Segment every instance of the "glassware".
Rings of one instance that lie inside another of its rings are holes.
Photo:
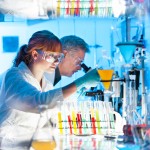
[[[59,134],[61,135],[65,135],[63,134],[67,135],[68,133],[68,129],[69,127],[71,131],[72,129],[71,124],[71,118],[69,114],[70,108],[72,106],[68,105],[68,102],[58,101],[57,104],[58,110],[57,114],[58,118],[58,124]],[[73,132],[70,132],[70,133],[71,134]]]
[[[95,101],[94,103],[95,115],[97,127],[97,134],[102,134],[102,129],[101,131],[102,127],[102,121],[103,115],[102,117],[103,108],[103,104],[102,103],[104,102],[100,101]]]
[[[104,88],[104,101],[109,101],[110,96],[114,93],[111,91],[110,92],[110,87],[112,80],[111,82],[112,79],[114,70],[108,69],[107,70],[105,69],[101,70],[103,69],[98,69],[98,73],[99,75]]]
[[[102,71],[102,69],[98,69],[98,73],[102,81],[103,85],[106,91],[107,90],[108,91],[110,87],[111,83],[111,81],[113,74],[114,70],[109,69],[107,70],[103,69]]]
[[[136,86],[136,82],[135,84],[136,78],[136,74],[131,75],[130,72],[132,71],[134,72],[132,60],[133,60],[132,57],[137,47],[141,47],[142,45],[141,43],[137,42],[121,42],[116,45],[117,46],[118,46],[121,53],[125,61],[125,64],[123,66],[125,70],[124,71],[125,82],[126,81],[124,84],[124,90],[123,107],[123,117],[127,119],[126,120],[127,124],[132,124],[136,125],[138,123],[139,125],[139,120],[143,124],[142,119],[140,115],[136,110],[137,104],[137,98],[136,93],[137,95]],[[145,92],[141,91],[143,92],[142,99],[142,112],[144,109],[144,116],[145,114],[145,95],[144,97]],[[135,115],[138,120],[138,121],[135,122]]]
[[[98,71],[99,77],[100,75],[101,82],[103,86],[104,90],[104,101],[109,101],[109,98],[112,93],[110,89],[111,84],[114,71],[114,65],[112,59],[107,56],[105,55],[107,54],[103,54],[104,56],[99,58],[99,61],[98,59],[96,66]]]
[[[105,100],[104,104],[104,108],[105,114],[106,124],[107,128],[105,136],[109,136],[110,137],[114,135],[115,135],[114,131],[115,133],[115,128],[114,115],[113,111],[112,104],[111,102],[106,102]]]
[[[150,148],[150,127],[148,126],[146,130],[146,132],[144,128],[144,133],[145,133],[143,137],[144,142],[141,146],[141,149],[144,150],[149,150]]]
[[[89,100],[82,102],[83,104],[82,108],[83,108],[81,112],[82,114],[81,118],[82,116],[82,121],[83,135],[92,135],[93,134],[92,131],[92,121],[91,121],[94,114],[93,113],[93,104],[92,106],[93,102]]]
[[[123,117],[126,118],[127,125],[130,121],[129,120],[130,114],[129,116],[130,112],[131,114],[130,109],[132,101],[130,99],[130,95],[129,93],[130,89],[130,85],[129,70],[133,69],[132,68],[132,64],[131,62],[133,54],[136,48],[136,44],[132,42],[120,42],[115,46],[119,47],[119,49],[124,59],[125,63],[123,66],[124,70],[124,77],[126,82],[123,83],[124,87],[123,92],[124,90],[123,97],[124,95],[123,100]]]
[[[146,124],[142,124],[138,125],[133,125],[131,126],[131,130],[133,135],[135,144],[141,146],[139,147],[143,147],[145,143],[145,138],[146,134],[147,126]]]
[[[50,126],[49,119],[48,121],[47,105],[41,105],[39,106],[40,116],[37,127],[32,139],[31,143],[32,149],[37,150],[54,150],[56,147],[56,142],[54,137],[53,134],[52,130]]]
[[[132,57],[134,53],[137,46],[137,43],[135,42],[119,42],[119,44],[118,42],[116,46],[118,46],[121,53],[125,61],[125,64],[130,64],[132,59]]]
[[[141,122],[143,123],[136,125],[132,125],[131,127],[134,139],[135,144],[139,146],[141,148],[139,149],[145,150],[149,150],[150,148],[150,109],[149,111],[150,106],[149,97],[150,99],[150,94],[147,93],[146,98],[146,106],[147,104],[146,108],[147,106],[146,110],[147,112],[145,118],[146,116],[146,123],[142,120]],[[141,117],[140,115],[139,117]]]
[[[102,85],[103,85],[104,91],[104,101],[102,105],[103,107],[104,125],[104,129],[102,129],[103,134],[106,136],[112,137],[113,133],[114,135],[113,129],[115,132],[114,121],[114,117],[112,109],[113,108],[109,106],[112,106],[112,103],[108,101],[110,101],[110,97],[113,93],[110,88],[111,87],[114,70],[114,67],[113,62],[110,58],[105,56],[105,57],[100,60],[102,61],[98,61],[97,65],[98,69],[98,73],[100,77]]]
[[[125,80],[123,88],[124,93],[123,94],[123,118],[124,118],[126,122],[124,126],[124,141],[126,138],[126,142],[130,142],[130,144],[134,139],[135,144],[139,145],[143,145],[144,141],[145,131],[145,127],[143,127],[145,122],[141,115],[142,114],[137,111],[137,99],[136,82],[136,74],[132,73],[134,74],[130,73],[133,71],[134,73],[136,70],[132,60],[133,57],[132,57],[136,49],[136,48],[141,46],[141,44],[137,42],[122,42],[124,43],[119,43],[115,46],[118,46],[123,57],[125,61],[125,64],[123,65],[124,69],[124,76]],[[145,110],[145,97],[144,99],[145,92],[142,91],[143,95],[142,96],[142,103],[144,102],[142,105],[142,110]],[[130,135],[129,133],[130,127],[132,132]],[[146,111],[144,113],[146,116]],[[133,140],[131,140],[132,138]],[[142,69],[143,71],[143,68]]]

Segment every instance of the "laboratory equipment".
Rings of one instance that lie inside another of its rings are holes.
[[[56,147],[56,142],[54,136],[53,131],[50,125],[48,117],[47,108],[48,108],[47,105],[40,105],[39,108],[40,113],[40,117],[38,122],[37,127],[33,136],[31,142],[32,149],[37,150],[54,150]]]
[[[143,45],[143,43],[137,42],[123,42],[117,44],[123,57],[125,61],[124,68],[124,75],[125,79],[124,86],[123,107],[123,118],[125,119],[124,132],[124,136],[123,138],[124,142],[133,142],[137,144],[142,144],[143,140],[141,135],[144,134],[145,133],[140,131],[146,130],[145,129],[146,118],[147,114],[146,105],[144,85],[144,78],[143,74],[144,66],[143,64],[141,68],[137,66],[138,65],[134,62],[132,62],[134,54],[135,53],[137,48],[141,48]],[[137,111],[138,101],[138,94],[139,82],[140,78],[139,77],[141,71],[142,79],[142,91],[143,89],[141,104],[142,102],[141,107],[142,113],[141,113]],[[140,132],[141,133],[143,134],[140,135]],[[139,138],[137,137],[141,137],[141,139]],[[144,63],[144,61],[141,62]]]

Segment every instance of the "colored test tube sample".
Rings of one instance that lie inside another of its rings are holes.
[[[58,112],[58,125],[60,133],[61,134],[63,134],[63,129],[62,116],[61,112]]]
[[[72,133],[72,124],[70,115],[68,115],[68,120],[70,132],[71,135]]]
[[[96,134],[96,130],[95,119],[94,117],[91,118],[92,126],[92,133],[95,134]]]
[[[72,111],[72,118],[73,124],[74,134],[78,134],[77,129],[76,116],[76,115],[75,111]]]
[[[81,114],[79,112],[77,115],[77,120],[79,132],[79,134],[82,134],[82,123]]]
[[[75,4],[75,0],[71,0],[71,16],[74,16]]]
[[[96,110],[96,120],[97,124],[98,134],[101,134],[101,130],[100,121],[99,112],[100,111]]]

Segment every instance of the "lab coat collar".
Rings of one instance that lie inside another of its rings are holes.
[[[18,66],[19,69],[24,72],[32,76],[34,75],[32,73],[26,64],[22,61]]]
[[[50,80],[49,82],[43,73],[42,82],[42,89],[39,83],[35,78],[30,70],[26,64],[22,61],[19,65],[18,67],[20,71],[21,69],[21,72],[23,72],[27,78],[28,81],[31,81],[29,82],[34,84],[31,84],[38,88],[38,90],[42,91],[46,91],[54,88],[53,87],[52,83],[50,83]],[[47,84],[48,83],[50,84]]]

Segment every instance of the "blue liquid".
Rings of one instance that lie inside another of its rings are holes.
[[[122,55],[126,63],[129,63],[131,60],[134,52],[136,48],[136,46],[134,45],[120,45],[119,48]]]

